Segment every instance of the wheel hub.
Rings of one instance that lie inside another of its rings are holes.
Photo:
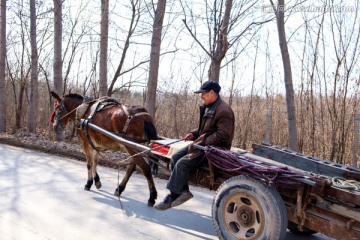
[[[247,226],[251,226],[254,224],[255,214],[253,210],[249,207],[245,205],[241,206],[240,206],[237,211],[237,218],[239,222],[243,225],[249,227]]]

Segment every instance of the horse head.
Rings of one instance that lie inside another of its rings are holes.
[[[54,109],[50,118],[50,122],[52,123],[53,128],[55,132],[58,132],[64,129],[65,127],[70,121],[75,120],[76,108],[83,102],[83,98],[81,95],[75,94],[69,94],[65,96],[62,98],[58,96],[58,94],[52,91],[51,94],[55,99],[56,101],[54,105]]]

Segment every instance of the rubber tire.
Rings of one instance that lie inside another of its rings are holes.
[[[212,205],[212,212],[213,224],[219,238],[228,240],[232,239],[261,240],[277,239],[278,240],[285,239],[288,222],[286,210],[284,203],[280,195],[276,190],[246,176],[235,176],[222,183],[216,192]],[[226,216],[231,218],[235,216],[234,221],[230,220],[227,224]]]
[[[288,223],[288,227],[287,227],[292,233],[302,236],[309,236],[317,233],[317,232],[308,228],[304,228],[303,231],[299,231],[301,230],[299,229],[297,224],[289,221]]]

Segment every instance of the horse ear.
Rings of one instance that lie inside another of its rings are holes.
[[[51,95],[59,102],[61,102],[62,99],[58,96],[58,94],[52,91],[51,90]]]

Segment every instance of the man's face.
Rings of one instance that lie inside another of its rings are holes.
[[[204,105],[208,105],[216,101],[217,97],[216,93],[212,90],[209,91],[205,92],[202,92],[201,94],[201,98],[202,102]]]

